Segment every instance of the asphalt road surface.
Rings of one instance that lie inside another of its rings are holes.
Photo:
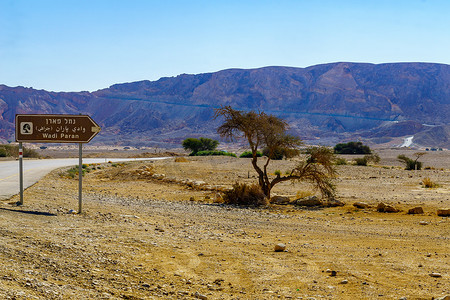
[[[24,189],[32,185],[51,171],[61,167],[72,166],[78,166],[79,161],[78,158],[73,158],[69,159],[55,159],[33,160],[23,160]],[[0,200],[5,200],[20,192],[19,173],[19,161],[0,161]],[[83,159],[83,163],[87,164],[96,163],[104,163],[109,161],[114,162],[141,160],[152,160],[165,159],[163,158],[141,158],[137,159],[131,158],[89,158]]]

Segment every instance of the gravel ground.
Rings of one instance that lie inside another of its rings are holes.
[[[337,180],[338,198],[346,203],[344,207],[306,209],[290,205],[283,206],[273,205],[267,208],[238,208],[215,203],[218,187],[228,187],[237,180],[247,182],[255,182],[248,159],[218,158],[188,158],[188,162],[177,162],[173,159],[151,163],[109,164],[84,176],[83,214],[71,214],[71,210],[77,209],[77,180],[64,178],[56,171],[25,191],[25,204],[21,208],[7,204],[17,201],[17,196],[0,204],[0,297],[6,299],[311,299],[426,299],[450,294],[450,219],[436,216],[436,208],[449,208],[450,171],[437,169],[409,172],[388,165],[371,167],[340,166]],[[310,191],[306,185],[284,184],[274,189],[275,194],[292,196]],[[373,206],[382,201],[402,209],[400,213],[378,213]],[[187,180],[202,181],[215,188],[204,190],[188,186]],[[164,177],[137,176],[135,172],[144,166]],[[420,183],[426,176],[441,185],[434,189],[424,189]],[[422,206],[426,213],[418,215],[409,215],[404,212],[415,206]],[[373,207],[358,210],[352,204],[357,201],[365,201]],[[296,162],[275,162],[273,168],[283,170]],[[274,252],[274,246],[280,243],[286,244],[286,251]],[[391,160],[386,154],[382,162]]]

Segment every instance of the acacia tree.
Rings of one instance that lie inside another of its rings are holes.
[[[398,161],[399,161],[405,164],[405,169],[408,170],[421,170],[422,166],[422,162],[418,161],[419,158],[426,154],[427,153],[422,152],[418,152],[413,154],[417,157],[414,159],[412,159],[402,154],[397,157]]]
[[[202,137],[199,139],[193,138],[189,138],[185,139],[182,143],[183,148],[186,150],[190,150],[193,152],[190,154],[195,155],[197,152],[202,151],[211,151],[215,150],[219,143],[218,141],[211,139]]]
[[[302,144],[301,140],[297,137],[287,134],[288,124],[283,120],[272,115],[268,115],[263,112],[242,112],[234,109],[229,106],[225,106],[215,110],[214,118],[223,117],[225,122],[216,130],[221,137],[231,140],[242,138],[246,139],[250,147],[252,154],[252,158],[251,163],[258,175],[258,182],[265,196],[269,199],[271,190],[276,184],[286,181],[308,181],[321,191],[324,196],[330,196],[334,194],[334,187],[331,180],[335,173],[333,163],[334,155],[332,151],[324,147],[312,148],[308,149],[307,154],[307,159],[299,163],[287,174],[283,176],[278,172],[275,178],[269,178],[268,165],[278,152],[282,152],[287,157],[292,157],[299,154],[298,147]],[[265,162],[262,165],[258,164],[258,148],[266,148],[267,157]]]

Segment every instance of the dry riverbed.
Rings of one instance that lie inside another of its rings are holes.
[[[220,190],[229,187],[235,182],[256,182],[249,160],[224,157],[209,158],[201,157],[177,163],[174,157],[164,161],[99,165],[84,177],[83,214],[68,213],[78,208],[78,180],[61,176],[62,170],[55,171],[25,191],[24,206],[18,207],[8,204],[18,200],[17,196],[0,204],[0,298],[6,299],[294,299],[429,299],[450,294],[450,219],[436,215],[437,208],[450,208],[450,173],[448,169],[433,169],[414,172],[402,170],[383,157],[384,167],[340,166],[337,180],[338,198],[346,203],[344,207],[322,208],[304,208],[291,205],[274,205],[267,208],[238,208],[220,204]],[[274,188],[274,193],[294,198],[311,193],[307,185],[285,183]],[[374,207],[381,201],[401,209],[400,213],[378,213]],[[294,161],[273,162],[273,170],[287,171]],[[428,190],[420,185],[425,176],[440,185]],[[408,215],[406,210],[421,205],[425,214]],[[365,209],[355,208],[352,204],[358,200],[372,206]],[[276,253],[273,248],[280,243],[286,244],[286,251]]]

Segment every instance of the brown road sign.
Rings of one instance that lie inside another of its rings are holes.
[[[18,114],[15,119],[16,139],[17,142],[31,142],[54,143],[87,143],[102,129],[96,124],[89,115],[40,115],[36,114],[32,115]]]

